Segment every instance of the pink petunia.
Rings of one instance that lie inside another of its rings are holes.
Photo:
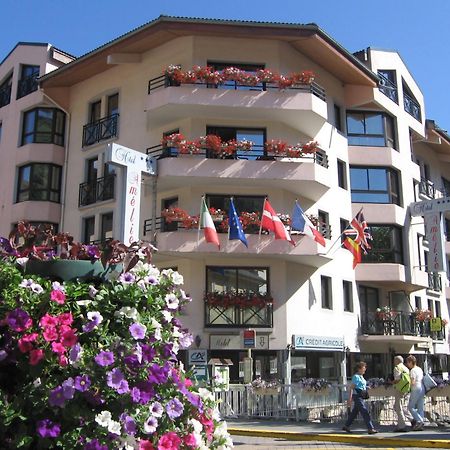
[[[29,354],[30,360],[30,365],[36,365],[43,359],[45,355],[43,350],[41,349],[34,349],[30,351],[30,356]]]
[[[57,318],[59,324],[68,326],[72,325],[73,321],[73,317],[71,313],[61,313]]]
[[[49,326],[44,329],[43,334],[44,339],[48,342],[52,342],[57,340],[59,336],[59,335],[55,327],[54,327]]]
[[[68,358],[64,355],[59,355],[58,361],[60,366],[62,367],[66,367],[68,364]]]
[[[177,450],[179,449],[182,442],[180,437],[174,432],[168,432],[161,437],[158,442],[158,450]]]
[[[53,352],[54,352],[61,355],[65,353],[66,349],[60,342],[52,342],[52,348]]]
[[[46,314],[41,318],[40,322],[39,322],[42,328],[52,327],[56,327],[58,325],[58,321],[57,318],[48,314]]]
[[[50,294],[50,298],[53,302],[54,301],[59,304],[64,304],[66,299],[66,296],[64,292],[60,290],[52,290]]]
[[[197,441],[194,434],[192,433],[189,434],[183,437],[184,444],[188,447],[191,448],[196,448],[197,446]]]
[[[33,348],[33,342],[35,342],[39,334],[35,333],[31,333],[33,334],[26,335],[19,339],[18,344],[19,349],[22,353],[26,353],[32,350]]]
[[[73,329],[69,329],[61,334],[61,342],[64,347],[71,347],[75,345],[77,343],[78,339]]]
[[[147,440],[140,440],[139,443],[139,450],[155,450],[155,448],[151,442]]]

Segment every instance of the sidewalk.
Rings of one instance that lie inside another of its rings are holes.
[[[246,436],[275,438],[290,441],[315,441],[344,443],[356,445],[370,445],[392,447],[443,448],[450,449],[450,427],[438,427],[430,425],[420,432],[392,433],[393,426],[378,426],[379,433],[375,435],[368,435],[362,424],[357,424],[353,427],[352,434],[342,432],[342,423],[305,423],[271,420],[259,420],[253,419],[245,420],[227,419],[228,429],[232,436]]]

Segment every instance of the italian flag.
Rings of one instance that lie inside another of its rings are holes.
[[[212,243],[217,245],[220,250],[220,244],[217,232],[214,223],[210,214],[204,198],[202,198],[199,224],[199,228],[203,228],[204,232],[205,239],[208,243]]]

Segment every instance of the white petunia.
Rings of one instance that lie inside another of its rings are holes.
[[[162,313],[164,320],[169,323],[170,322],[172,321],[173,317],[173,316],[169,311],[165,310],[163,310]]]
[[[174,310],[178,309],[179,305],[179,300],[177,296],[175,294],[171,293],[165,296],[165,301],[168,309],[173,310]]]
[[[202,432],[203,428],[203,426],[200,421],[199,421],[195,419],[189,419],[188,421],[192,426],[194,430],[195,433],[199,434]]]
[[[99,425],[107,428],[112,420],[112,413],[106,410],[96,415],[95,420]]]
[[[120,436],[121,432],[121,425],[119,422],[111,420],[108,425],[108,430],[109,432]]]

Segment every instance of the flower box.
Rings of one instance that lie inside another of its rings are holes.
[[[446,397],[450,396],[450,385],[446,385],[441,387],[436,387],[427,392],[426,395],[428,397],[433,397],[431,398],[440,397]]]
[[[368,389],[369,395],[369,397],[387,397],[394,396],[396,392],[396,391],[395,387],[391,386],[379,386]]]
[[[255,393],[257,395],[277,395],[280,391],[281,393],[281,387],[274,387],[272,388],[252,388],[254,394]]]

